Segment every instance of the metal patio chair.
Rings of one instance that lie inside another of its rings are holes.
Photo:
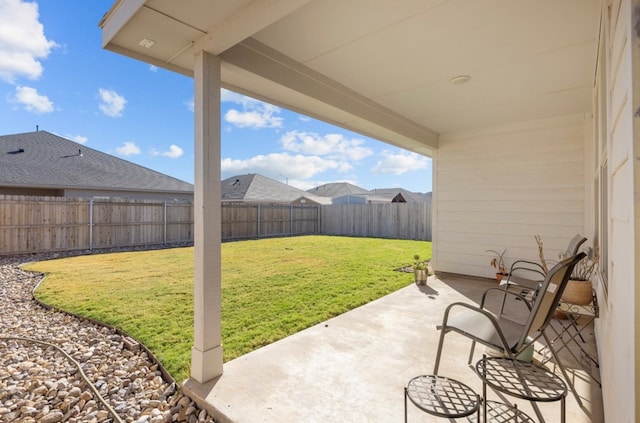
[[[537,289],[539,284],[543,281],[546,275],[544,268],[540,263],[523,259],[519,259],[512,264],[507,275],[500,284],[508,289],[509,285],[515,285],[522,286],[528,289],[533,290]],[[565,252],[562,256],[566,258],[576,255],[580,247],[588,239],[577,233],[571,240]],[[523,274],[527,276],[520,276]]]
[[[446,334],[453,331],[472,339],[472,343],[468,363],[470,364],[472,360],[476,342],[503,351],[506,357],[514,359],[535,342],[538,338],[543,337],[556,363],[561,370],[565,379],[569,380],[566,370],[558,358],[555,350],[545,331],[551,320],[574,267],[586,254],[581,252],[557,263],[546,275],[533,302],[529,303],[522,295],[496,287],[487,289],[483,295],[479,306],[461,302],[452,303],[445,310],[442,325],[437,327],[441,331],[433,374],[437,376],[439,367],[444,340]],[[521,299],[520,303],[524,307],[522,316],[516,319],[508,319],[503,313],[495,314],[485,308],[485,303],[490,293],[496,293],[500,295],[508,295]]]

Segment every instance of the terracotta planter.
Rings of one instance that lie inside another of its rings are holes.
[[[592,282],[590,281],[569,280],[563,293],[561,299],[564,302],[579,305],[587,305],[591,303],[593,298],[592,289]]]
[[[507,275],[506,273],[496,273],[496,278],[499,284],[501,282],[504,276],[508,276]]]

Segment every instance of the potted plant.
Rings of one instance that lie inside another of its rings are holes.
[[[419,285],[427,285],[428,267],[429,269],[428,261],[421,261],[419,255],[415,253],[414,257],[414,262],[412,266],[413,272],[414,270],[415,283]]]
[[[485,250],[491,253],[495,256],[491,259],[490,264],[492,267],[496,269],[496,278],[498,282],[501,282],[502,278],[507,275],[506,269],[504,261],[504,256],[506,252],[506,249],[500,253],[495,250]]]
[[[585,305],[590,304],[593,298],[592,287],[592,276],[597,267],[598,259],[598,254],[597,249],[588,248],[584,251],[588,254],[575,265],[570,278],[561,297],[561,301],[572,304],[581,305]]]

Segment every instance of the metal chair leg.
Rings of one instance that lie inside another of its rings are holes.
[[[436,358],[434,366],[433,375],[437,375],[438,373],[439,366],[440,362],[442,349],[444,340],[444,337],[446,333],[445,327],[441,328],[441,332],[438,347]]]
[[[468,361],[468,365],[471,365],[473,356],[475,349],[476,341],[474,340],[472,340],[472,342],[469,355]]]

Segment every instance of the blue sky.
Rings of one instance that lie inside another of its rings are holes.
[[[98,22],[115,0],[49,0],[34,2],[18,0],[0,0],[0,135],[46,130],[90,147],[192,183],[194,156],[193,83],[192,79],[102,49]],[[400,187],[417,192],[431,192],[431,160],[427,158],[293,112],[231,92],[222,90],[222,179],[239,174],[258,173],[305,190],[328,182],[349,182],[367,189]]]

